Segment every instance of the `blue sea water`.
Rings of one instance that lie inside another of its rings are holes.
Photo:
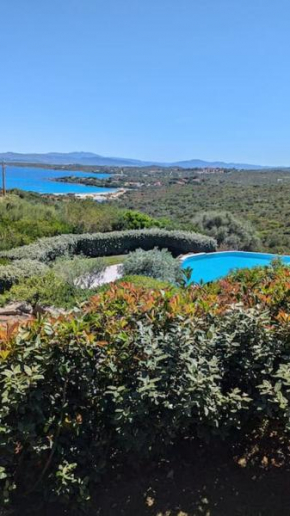
[[[279,256],[271,254],[244,252],[219,252],[215,253],[211,253],[198,255],[190,257],[184,260],[182,264],[182,268],[190,267],[192,271],[190,282],[203,283],[216,280],[225,276],[231,271],[238,269],[269,265],[273,259],[280,258],[285,263],[290,265],[290,256]]]
[[[6,169],[6,185],[7,189],[17,188],[23,190],[36,192],[42,194],[77,194],[94,193],[113,192],[118,190],[114,188],[96,187],[73,183],[64,183],[53,181],[53,179],[70,176],[85,177],[108,178],[110,174],[97,173],[97,174],[79,171],[74,171],[54,170],[42,168],[27,167],[7,166]]]

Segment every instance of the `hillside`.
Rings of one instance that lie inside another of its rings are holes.
[[[230,171],[226,173],[205,174],[197,176],[197,180],[185,179],[172,183],[163,184],[128,191],[117,203],[123,207],[133,208],[154,217],[165,217],[171,220],[176,224],[186,227],[191,223],[196,214],[213,210],[218,211],[228,211],[242,220],[251,223],[256,230],[263,243],[264,249],[271,252],[290,254],[289,214],[290,210],[290,175],[289,170],[276,170],[265,171]]]
[[[74,164],[83,165],[112,166],[131,166],[140,167],[156,165],[164,167],[199,168],[203,168],[212,167],[244,169],[250,170],[267,168],[266,166],[241,163],[229,163],[218,161],[209,161],[197,159],[192,159],[184,161],[169,162],[145,161],[128,158],[110,157],[106,157],[90,152],[78,152],[62,153],[52,152],[43,154],[31,153],[26,154],[11,152],[0,153],[0,161],[16,163],[33,163],[59,165],[70,165]]]

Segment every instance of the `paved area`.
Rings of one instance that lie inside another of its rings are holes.
[[[106,267],[106,268],[102,274],[98,276],[92,285],[92,288],[100,286],[104,284],[107,284],[111,282],[115,281],[120,278],[121,278],[122,274],[120,272],[120,264],[116,264],[118,265],[113,265]]]

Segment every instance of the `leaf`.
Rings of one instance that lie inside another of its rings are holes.
[[[6,471],[4,467],[0,466],[0,480],[3,480],[7,478],[7,476]]]
[[[32,371],[30,367],[26,365],[24,365],[24,370],[27,375],[30,376],[32,375]]]

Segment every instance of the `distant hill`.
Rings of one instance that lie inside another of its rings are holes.
[[[210,167],[217,168],[228,168],[245,169],[249,170],[269,168],[270,167],[248,164],[234,163],[218,162],[220,161],[213,162],[196,159],[167,163],[163,163],[152,161],[144,161],[126,158],[110,157],[106,157],[96,154],[88,152],[81,152],[59,153],[54,152],[42,154],[25,154],[10,152],[0,153],[0,161],[26,163],[34,163],[54,165],[72,165],[121,166],[133,166],[137,167],[154,166],[190,168],[206,168]]]
[[[259,170],[269,168],[274,168],[266,166],[249,164],[234,163],[230,163],[222,162],[218,161],[212,162],[196,159],[191,160],[183,161],[176,162],[171,165],[177,166],[183,168],[224,168],[229,169],[236,168],[234,169],[255,170]]]

